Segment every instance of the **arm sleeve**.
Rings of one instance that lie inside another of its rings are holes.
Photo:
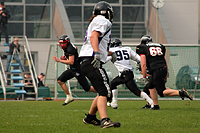
[[[6,14],[7,19],[11,17],[11,16],[8,10],[7,9]]]
[[[18,50],[20,53],[20,44],[18,44]]]
[[[165,46],[161,44],[162,48],[163,55],[165,56],[166,50]]]
[[[141,44],[136,47],[136,52],[138,55],[147,53],[145,51],[145,45]]]

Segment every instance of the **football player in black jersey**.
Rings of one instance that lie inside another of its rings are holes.
[[[147,71],[146,73],[146,68],[148,68],[151,74],[151,76],[149,80],[149,85],[150,95],[154,103],[154,107],[149,109],[158,110],[160,109],[158,102],[158,95],[162,97],[169,96],[180,96],[183,100],[185,96],[186,97],[193,101],[193,98],[184,87],[181,91],[175,90],[168,88],[165,87],[165,79],[167,78],[168,70],[167,63],[165,58],[165,54],[166,50],[164,45],[157,43],[153,43],[151,37],[147,35],[146,35],[141,38],[141,44],[136,47],[136,53],[140,55],[141,59],[141,67],[144,81],[145,79],[146,81]]]
[[[62,104],[63,106],[66,105],[74,100],[72,96],[69,92],[66,84],[64,83],[68,80],[69,80],[74,77],[76,78],[85,91],[89,91],[96,92],[92,86],[90,87],[86,78],[82,73],[80,69],[80,64],[78,61],[78,52],[77,47],[70,42],[69,36],[65,35],[61,35],[58,41],[59,43],[60,48],[63,49],[64,53],[65,59],[64,58],[60,59],[55,56],[53,56],[53,60],[56,62],[60,62],[67,65],[70,65],[70,69],[66,70],[58,77],[57,81],[65,93],[67,98],[66,99],[64,103]]]

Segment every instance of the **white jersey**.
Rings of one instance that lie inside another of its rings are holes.
[[[99,47],[100,57],[101,61],[105,63],[108,53],[109,48],[108,47],[108,43],[110,42],[111,30],[112,23],[107,19],[103,16],[99,15],[95,17],[89,25],[87,30],[86,33],[85,40],[83,45],[80,51],[79,57],[90,57],[94,56],[94,52],[92,47],[91,44],[90,37],[93,31],[97,31],[101,33],[101,36],[99,38]]]
[[[120,47],[114,47],[109,49],[109,51],[115,52],[117,56],[117,60],[114,63],[115,67],[118,69],[119,73],[120,76],[121,72],[125,71],[126,70],[132,70],[132,68],[130,60],[131,59],[139,63],[140,63],[141,60],[139,55],[134,52],[130,47],[124,47],[118,46]],[[106,60],[107,61],[111,59],[113,57],[109,56],[108,56]]]

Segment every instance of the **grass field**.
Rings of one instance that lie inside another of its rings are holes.
[[[57,133],[96,133],[100,132],[119,133],[138,133],[145,132],[152,133],[150,132],[159,133],[173,133],[171,132],[178,133],[191,133],[191,132],[195,133],[200,132],[200,101],[159,101],[161,110],[155,110],[141,109],[141,107],[145,105],[145,101],[118,101],[118,109],[108,108],[108,115],[112,121],[118,121],[121,123],[121,127],[115,128],[102,129],[99,127],[91,125],[87,125],[82,122],[85,113],[88,113],[89,108],[92,101],[90,100],[75,100],[75,101],[66,106],[62,106],[63,101],[0,101],[0,133],[48,133],[52,132]],[[100,117],[97,115],[98,119]]]

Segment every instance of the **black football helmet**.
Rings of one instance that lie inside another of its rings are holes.
[[[149,42],[153,42],[152,39],[152,37],[148,35],[145,35],[140,39],[142,45],[143,44],[148,44]]]
[[[70,43],[70,39],[69,36],[64,34],[65,35],[62,35],[60,36],[58,41],[59,43],[59,45],[61,49],[65,49],[66,48],[68,43]]]
[[[106,17],[104,18],[107,18],[111,23],[113,20],[113,10],[112,6],[108,3],[104,1],[100,1],[102,2],[98,2],[95,6],[93,10],[93,15],[102,15]]]
[[[122,44],[121,40],[117,38],[114,38],[111,40],[110,47],[115,47],[122,46]]]

